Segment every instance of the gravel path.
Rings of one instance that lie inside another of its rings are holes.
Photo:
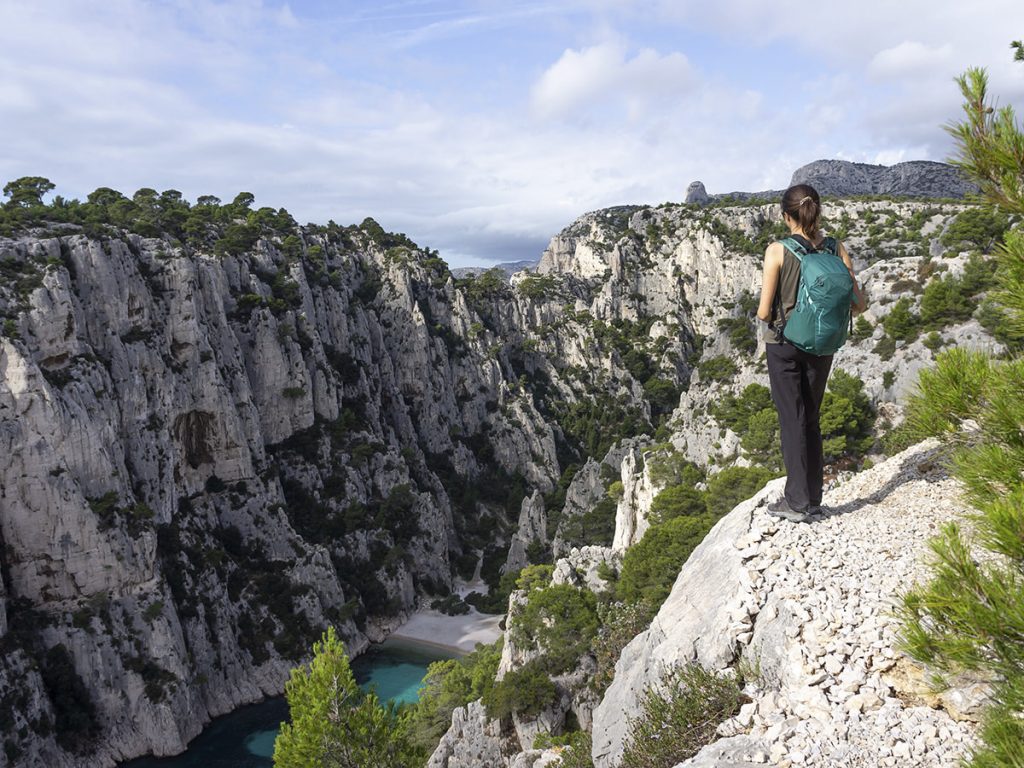
[[[955,721],[945,710],[915,705],[900,674],[910,664],[897,647],[898,620],[893,610],[910,584],[927,579],[928,541],[943,523],[967,515],[957,484],[944,470],[934,444],[913,448],[872,471],[853,476],[827,493],[824,502],[831,512],[819,522],[796,524],[771,518],[762,507],[754,512],[751,531],[736,542],[752,580],[750,631],[739,635],[739,642],[781,653],[778,680],[764,680],[766,689],[718,731],[725,737],[682,766],[757,764],[823,766],[956,766],[970,748],[975,724]],[[766,643],[757,635],[770,625],[781,636]]]

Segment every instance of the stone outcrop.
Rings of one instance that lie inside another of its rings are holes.
[[[958,169],[948,164],[930,161],[907,161],[890,166],[876,165],[838,160],[818,160],[795,170],[789,186],[804,183],[812,185],[820,194],[836,197],[859,195],[888,195],[904,197],[962,198],[976,192],[977,188],[966,180]]]
[[[888,166],[852,162],[843,160],[818,160],[798,168],[792,175],[789,186],[809,183],[823,196],[840,197],[871,195],[931,198],[963,198],[977,192],[977,187],[966,180],[959,170],[949,164],[931,161],[907,161]],[[734,192],[709,195],[701,181],[695,181],[688,186],[684,202],[702,205],[717,202],[761,200],[778,201],[786,190],[767,190],[756,192]]]
[[[503,570],[507,572],[520,570],[528,564],[528,548],[532,545],[538,545],[542,546],[548,544],[547,523],[547,517],[545,513],[543,497],[539,490],[523,500],[517,530],[512,536],[508,556]]]
[[[594,759],[596,768],[616,766],[627,737],[629,720],[639,713],[639,696],[673,666],[692,663],[723,671],[743,664],[752,678],[746,690],[751,699],[734,718],[718,728],[723,737],[678,767],[745,766],[788,763],[806,765],[956,765],[974,739],[973,725],[963,722],[963,709],[976,711],[985,691],[984,682],[967,680],[930,703],[913,697],[923,673],[899,674],[898,670],[916,668],[897,648],[898,621],[891,609],[907,586],[927,577],[928,539],[942,522],[966,516],[958,484],[947,476],[935,442],[919,445],[829,490],[824,500],[829,512],[822,520],[805,526],[769,518],[762,505],[781,491],[779,480],[723,518],[689,558],[650,629],[635,638],[622,652],[612,684],[594,715]]]
[[[430,758],[426,768],[480,768],[484,766],[507,766],[511,758],[519,752],[518,745],[502,734],[500,723],[487,718],[483,705],[478,700],[464,707],[457,708],[453,713],[451,726]]]

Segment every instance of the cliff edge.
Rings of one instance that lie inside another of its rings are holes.
[[[696,662],[714,671],[740,667],[754,672],[745,692],[751,697],[737,716],[718,727],[721,738],[676,768],[742,767],[759,765],[870,766],[896,765],[941,766],[958,764],[970,743],[985,689],[978,681],[960,680],[957,687],[937,696],[927,691],[924,672],[898,649],[899,622],[893,610],[910,584],[926,579],[927,542],[941,524],[967,515],[957,482],[947,475],[937,442],[925,442],[849,479],[826,494],[827,514],[819,521],[801,526],[769,517],[763,505],[782,490],[778,479],[722,519],[689,558],[650,628],[635,638],[621,653],[612,684],[593,716],[593,757],[596,768],[609,768],[620,763],[630,719],[639,715],[639,696],[672,666]]]

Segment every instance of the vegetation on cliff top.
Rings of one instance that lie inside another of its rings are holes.
[[[1024,358],[1017,356],[999,360],[953,348],[939,356],[935,370],[922,373],[918,393],[909,403],[907,417],[915,436],[938,435],[953,444],[956,473],[978,511],[966,527],[950,523],[933,542],[932,581],[907,593],[903,605],[905,644],[911,654],[949,678],[966,671],[992,683],[994,697],[981,728],[982,745],[975,750],[969,763],[976,768],[999,768],[1024,765],[1024,612],[1024,455]],[[989,106],[985,71],[972,68],[958,80],[965,99],[966,120],[949,128],[959,147],[958,165],[978,183],[992,211],[987,220],[1004,221],[1007,215],[1024,215],[1024,134],[1011,107],[994,110]],[[1024,232],[1019,225],[1002,232],[1002,244],[998,247],[997,298],[1013,335],[1024,336]],[[976,431],[963,433],[968,423],[978,426]]]

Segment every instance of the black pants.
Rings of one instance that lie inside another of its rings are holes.
[[[817,356],[804,352],[790,343],[765,344],[772,398],[779,416],[782,452],[787,474],[785,497],[791,509],[799,511],[821,503],[823,480],[823,459],[822,438],[819,423],[819,412],[832,362],[832,356]]]

